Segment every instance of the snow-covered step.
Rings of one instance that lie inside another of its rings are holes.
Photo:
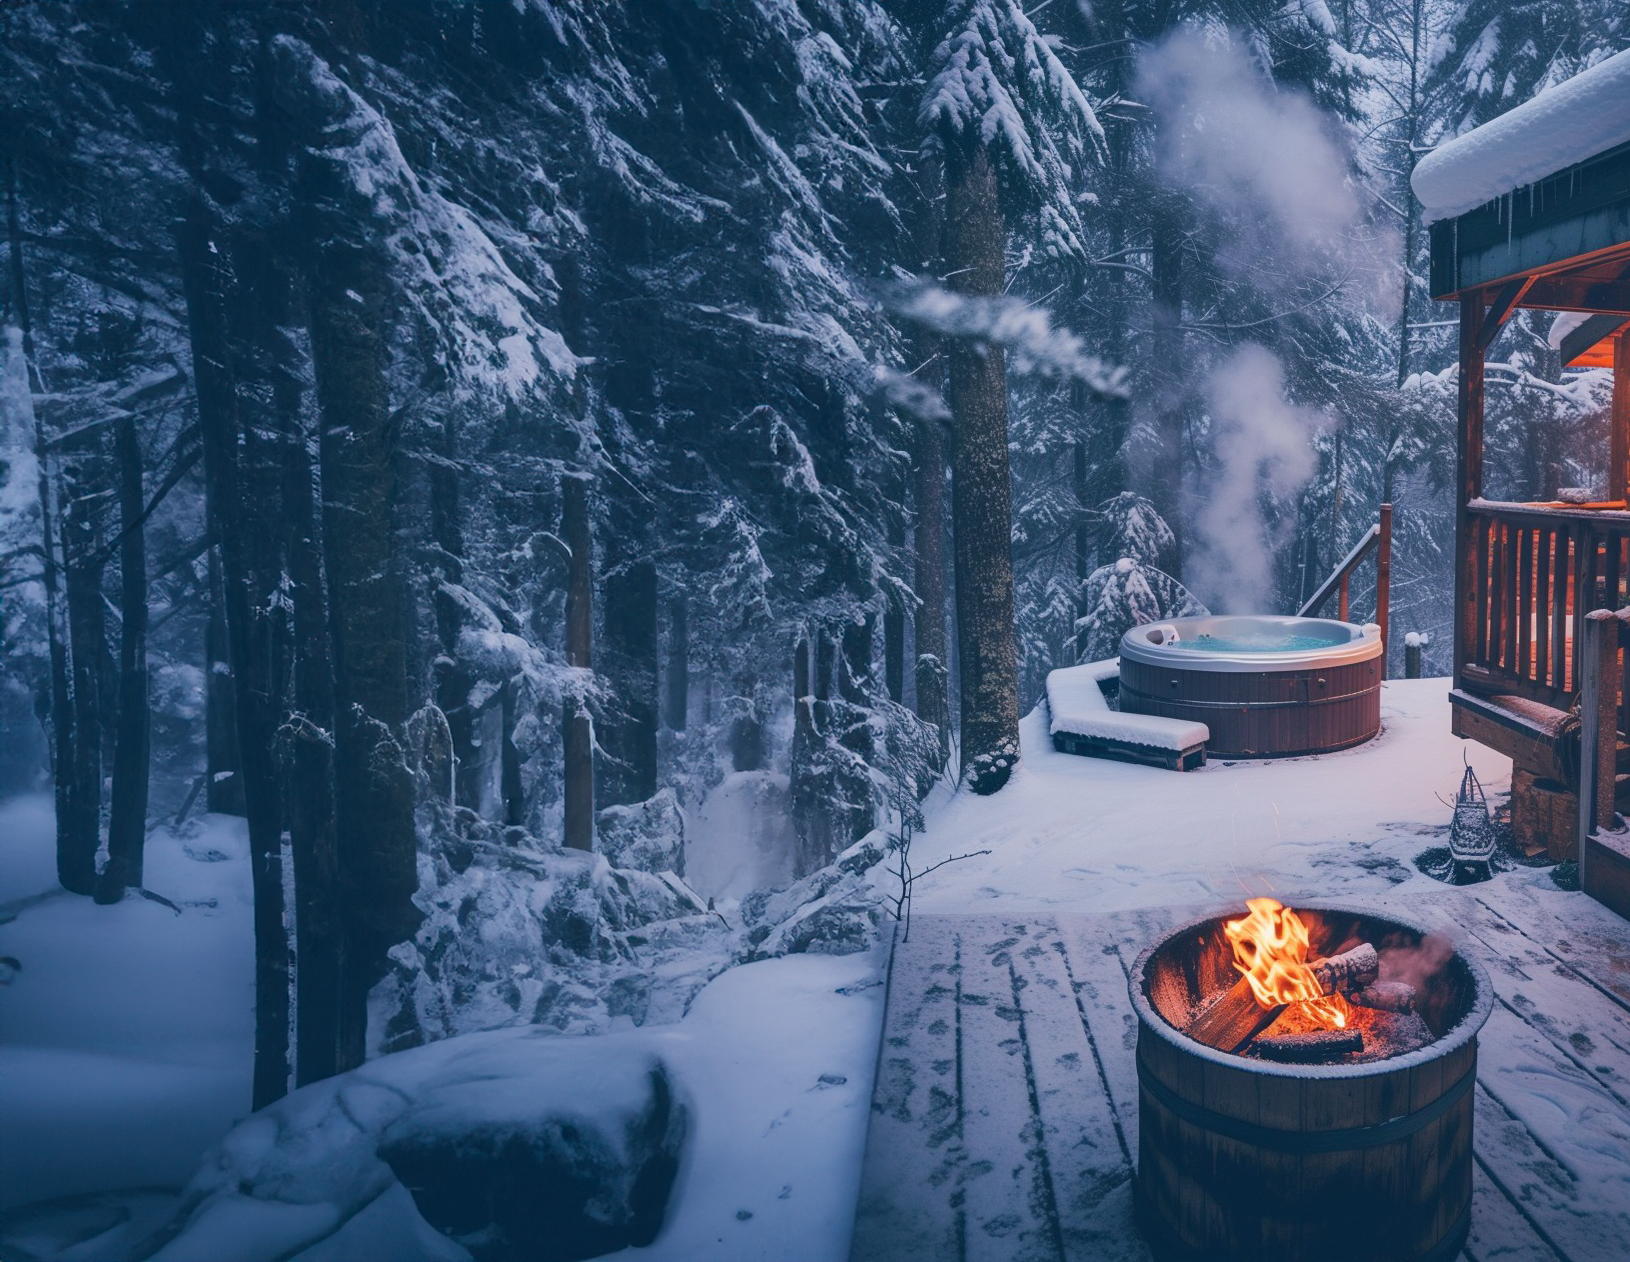
[[[1122,712],[1110,709],[1102,685],[1119,677],[1119,658],[1110,659],[1051,671],[1046,681],[1051,734],[1055,748],[1060,752],[1146,763],[1187,771],[1204,765],[1209,729],[1201,722]]]

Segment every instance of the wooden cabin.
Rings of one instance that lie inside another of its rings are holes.
[[[1513,758],[1513,818],[1519,834],[1548,841],[1554,857],[1563,858],[1579,834],[1564,825],[1578,817],[1579,721],[1569,718],[1585,678],[1580,629],[1588,611],[1630,606],[1630,54],[1627,50],[1436,150],[1418,165],[1413,182],[1431,228],[1431,293],[1459,305],[1458,437],[1454,675],[1451,697],[1454,730]],[[1484,494],[1484,363],[1510,315],[1521,307],[1572,313],[1559,344],[1563,364],[1611,367],[1614,375],[1608,440],[1589,497],[1546,488],[1553,498],[1521,503],[1489,500]],[[1619,770],[1630,770],[1622,673],[1615,672]],[[1602,898],[1630,916],[1630,864],[1627,858],[1622,887]]]

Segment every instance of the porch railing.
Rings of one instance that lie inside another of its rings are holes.
[[[1561,709],[1570,709],[1581,675],[1574,611],[1623,605],[1630,573],[1630,512],[1564,509],[1475,500],[1467,509],[1468,543],[1462,617],[1466,619],[1462,681],[1484,690],[1524,696]]]
[[[1353,572],[1373,552],[1376,557],[1375,621],[1381,628],[1383,647],[1381,662],[1384,677],[1389,636],[1389,623],[1392,522],[1392,504],[1386,503],[1380,506],[1377,522],[1369,528],[1317,590],[1296,612],[1299,617],[1317,616],[1319,610],[1334,595],[1338,596],[1338,619],[1345,622],[1350,619],[1350,583]]]

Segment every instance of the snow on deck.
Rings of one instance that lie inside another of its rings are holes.
[[[994,853],[951,864],[921,883],[909,939],[896,942],[852,1255],[855,1262],[927,1257],[1138,1260],[1149,1256],[1132,1222],[1131,1181],[1137,1145],[1136,1024],[1127,995],[1127,972],[1137,953],[1171,926],[1269,889],[1288,903],[1319,897],[1397,913],[1449,933],[1488,969],[1498,1001],[1479,1041],[1473,1221],[1465,1258],[1618,1262],[1630,1227],[1630,925],[1582,895],[1558,890],[1545,869],[1514,871],[1473,887],[1448,887],[1420,875],[1410,861],[1422,848],[1443,843],[1451,796],[1467,756],[1492,795],[1508,786],[1509,760],[1450,735],[1446,680],[1391,682],[1383,688],[1383,733],[1375,742],[1337,755],[1264,763],[1214,763],[1187,776],[1054,754],[1040,713],[1024,720],[1024,762],[1008,788],[985,800],[961,794],[940,805],[912,852],[916,864],[988,846]]]
[[[1456,216],[1630,141],[1630,50],[1625,50],[1542,92],[1526,102],[1444,144],[1423,158],[1414,169],[1411,184],[1424,209],[1426,223]]]

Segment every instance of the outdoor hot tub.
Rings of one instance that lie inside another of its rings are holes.
[[[1378,734],[1383,647],[1379,627],[1317,618],[1233,615],[1165,621],[1132,628],[1121,640],[1120,701],[1121,710],[1204,723],[1209,729],[1208,756],[1228,758],[1261,758],[1329,752],[1361,744]]]

